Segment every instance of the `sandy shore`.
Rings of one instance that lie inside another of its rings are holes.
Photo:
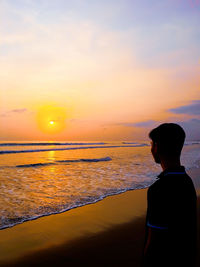
[[[68,211],[64,213],[45,217],[18,225],[14,227],[6,229],[0,231],[0,266],[44,266],[44,264],[52,266],[139,266],[144,242],[146,205],[146,189],[129,191],[118,195],[108,197],[101,201]],[[195,168],[188,173],[194,178],[196,186],[200,187],[200,168]],[[200,201],[198,201],[198,219],[200,223]],[[200,242],[200,235],[197,236]],[[200,266],[200,259],[199,264],[196,266]]]

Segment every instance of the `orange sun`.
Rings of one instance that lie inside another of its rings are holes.
[[[60,107],[52,105],[45,105],[38,110],[37,117],[37,123],[40,130],[45,133],[54,134],[62,132],[65,129],[66,125],[66,112],[65,108]]]

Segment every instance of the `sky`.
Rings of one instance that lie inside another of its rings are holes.
[[[59,140],[63,141],[74,140],[146,140],[151,128],[165,122],[174,122],[180,124],[185,130],[189,140],[200,140],[200,0],[74,0],[0,0],[0,140],[4,141],[21,140]]]

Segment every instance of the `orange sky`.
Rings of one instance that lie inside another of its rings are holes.
[[[9,27],[1,27],[0,33],[3,37],[0,41],[0,47],[2,52],[0,56],[0,75],[1,79],[0,94],[0,140],[122,140],[145,139],[148,131],[154,124],[169,121],[185,123],[195,122],[200,124],[200,112],[188,112],[187,107],[198,108],[199,102],[193,102],[200,99],[199,48],[200,42],[198,38],[200,17],[196,8],[183,1],[180,5],[172,6],[171,1],[163,1],[164,5],[156,5],[150,11],[143,1],[121,1],[117,3],[110,1],[109,5],[103,0],[101,4],[95,0],[92,6],[88,6],[86,1],[85,6],[79,1],[68,6],[60,0],[53,6],[45,1],[19,1],[3,1],[0,6],[2,13],[1,22]],[[99,17],[97,12],[99,8],[105,12],[105,22]],[[155,14],[160,14],[159,25],[155,18]],[[184,107],[187,112],[179,111],[179,107]],[[134,11],[137,15],[134,21]],[[177,12],[173,14],[174,7]],[[144,123],[152,120],[150,124]],[[123,17],[127,20],[125,24]]]

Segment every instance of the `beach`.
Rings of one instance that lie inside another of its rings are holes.
[[[0,260],[0,266],[42,266],[45,264],[51,266],[140,266],[145,233],[146,195],[148,189],[138,189],[129,191],[118,195],[110,196],[96,203],[76,208],[60,214],[42,217],[36,220],[26,222],[0,231],[0,245],[1,249]],[[199,187],[200,168],[194,168],[188,172],[195,182],[196,187]],[[198,227],[200,220],[200,200],[198,197]],[[198,267],[200,262],[198,254]],[[200,238],[198,233],[198,243]],[[197,191],[199,197],[199,188]]]
[[[168,175],[183,175],[184,169],[192,177],[198,198],[198,229],[200,229],[200,74],[200,0],[155,1],[133,0],[114,1],[82,0],[0,0],[0,71],[0,267],[61,266],[75,267],[79,266],[124,267],[129,266],[140,267],[145,261],[143,257],[144,246],[149,249],[145,255],[158,255],[160,250],[164,252],[163,261],[167,262],[168,254],[189,255],[192,250],[193,231],[195,216],[194,208],[196,199],[191,181],[175,179],[163,180],[154,185],[163,169],[169,171]],[[197,267],[200,267],[200,230],[198,230],[198,252]],[[150,187],[154,193],[147,194]],[[147,232],[149,237],[145,246]],[[184,168],[176,169],[181,164]]]

